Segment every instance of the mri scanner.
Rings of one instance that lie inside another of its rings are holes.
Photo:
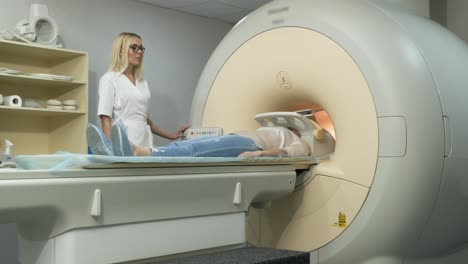
[[[468,106],[464,101],[468,93],[468,51],[466,44],[442,27],[427,19],[384,8],[370,0],[277,0],[259,8],[236,25],[215,50],[202,73],[192,104],[191,121],[193,127],[222,127],[226,133],[259,127],[253,118],[257,113],[291,111],[309,108],[326,113],[329,131],[336,139],[333,154],[310,167],[300,168],[291,163],[193,163],[180,166],[163,165],[158,168],[108,167],[91,167],[58,171],[42,170],[13,170],[2,173],[0,184],[0,219],[4,222],[15,222],[18,227],[21,263],[110,263],[154,257],[164,258],[181,254],[239,247],[249,244],[262,247],[308,251],[314,264],[355,263],[378,264],[465,263],[467,255],[468,227],[468,121],[466,117]],[[300,181],[295,176],[305,175]]]

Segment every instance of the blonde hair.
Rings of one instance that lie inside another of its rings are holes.
[[[116,72],[123,72],[128,66],[128,53],[129,47],[134,40],[138,38],[141,42],[141,37],[134,33],[122,32],[115,38],[112,46],[111,57],[111,61],[109,67],[109,71]],[[141,80],[143,71],[143,58],[141,64],[134,68],[134,75],[137,80]]]

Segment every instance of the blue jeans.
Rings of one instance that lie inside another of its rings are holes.
[[[236,157],[240,154],[246,151],[251,151],[262,150],[249,138],[233,134],[229,134],[222,136],[211,136],[199,137],[187,140],[179,141],[171,143],[165,146],[152,149],[152,156],[178,156],[201,157]]]

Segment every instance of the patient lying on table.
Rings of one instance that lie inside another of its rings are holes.
[[[88,144],[94,154],[101,155],[130,156],[152,156],[193,157],[246,157],[275,156],[306,156],[310,154],[310,150],[309,146],[300,136],[299,132],[293,128],[277,126],[271,127],[261,127],[251,132],[237,132],[221,136],[206,136],[174,142],[164,146],[149,148],[132,145],[129,141],[124,126],[120,123],[113,125],[110,139],[97,127],[89,123],[86,131]]]

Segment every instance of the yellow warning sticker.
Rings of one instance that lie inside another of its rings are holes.
[[[332,226],[336,227],[340,227],[343,228],[347,226],[346,220],[346,216],[345,213],[341,212],[339,212],[338,217],[338,222],[335,222]]]

